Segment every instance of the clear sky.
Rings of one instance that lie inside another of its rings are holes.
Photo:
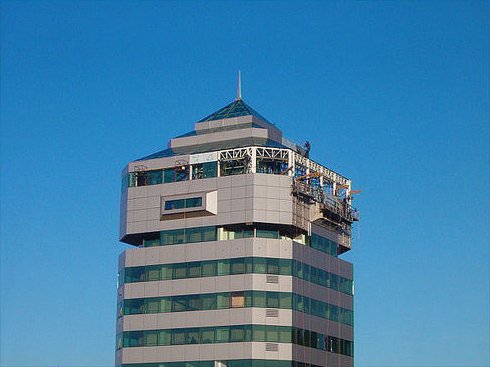
[[[235,99],[237,69],[242,69],[243,99],[284,131],[286,136],[298,142],[311,141],[313,158],[353,179],[355,189],[363,190],[354,203],[362,212],[362,222],[356,227],[353,250],[344,257],[355,264],[355,357],[357,367],[400,366],[489,366],[489,75],[489,3],[472,1],[419,2],[135,2],[1,1],[1,366],[110,366],[114,361],[117,255],[127,247],[118,243],[120,172],[127,162],[165,148],[169,138],[191,130],[194,122]]]

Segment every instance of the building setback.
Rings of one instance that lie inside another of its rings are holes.
[[[168,149],[129,163],[122,173],[123,185],[121,200],[120,240],[135,247],[122,253],[119,260],[116,366],[139,367],[353,367],[353,266],[338,256],[351,249],[351,227],[359,214],[350,206],[352,190],[350,180],[310,159],[308,143],[303,148],[283,137],[282,132],[244,102],[240,95],[235,101],[196,123],[193,131],[170,140]]]

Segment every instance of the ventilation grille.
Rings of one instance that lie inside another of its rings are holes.
[[[265,348],[266,352],[267,351],[277,352],[279,347],[280,346],[276,343],[266,343]]]
[[[266,317],[276,317],[276,319],[279,315],[279,313],[278,309],[266,309]]]
[[[276,275],[267,275],[266,280],[267,283],[271,283],[278,284],[279,282],[279,277]]]

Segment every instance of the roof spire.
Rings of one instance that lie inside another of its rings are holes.
[[[236,100],[240,100],[242,99],[241,92],[241,73],[239,69],[238,71],[238,83],[237,92],[237,96]]]

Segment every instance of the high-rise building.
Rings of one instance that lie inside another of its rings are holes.
[[[351,205],[351,181],[309,158],[309,143],[299,146],[284,137],[280,130],[245,103],[240,95],[235,101],[196,123],[193,131],[171,139],[167,149],[129,163],[122,173],[123,183],[121,202],[120,240],[135,247],[123,252],[119,259],[119,267],[116,366],[137,367],[353,367],[353,265],[338,256],[351,249],[351,226],[359,217]]]

